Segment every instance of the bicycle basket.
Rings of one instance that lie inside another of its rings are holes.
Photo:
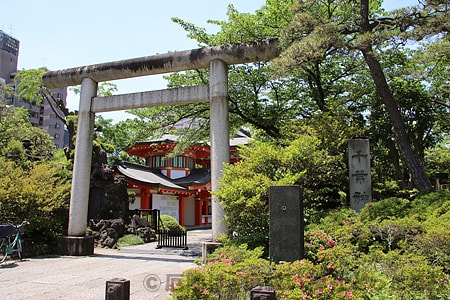
[[[15,234],[17,229],[14,225],[10,224],[5,224],[7,225],[0,225],[0,238],[9,236]]]

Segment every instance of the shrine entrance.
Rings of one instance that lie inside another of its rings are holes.
[[[229,162],[228,77],[228,65],[271,60],[279,54],[277,39],[263,41],[196,49],[131,59],[47,72],[43,76],[44,85],[49,88],[58,88],[77,85],[81,85],[78,119],[78,124],[69,213],[68,235],[64,241],[69,244],[70,255],[82,255],[91,254],[91,242],[93,251],[93,242],[90,238],[85,236],[87,221],[89,195],[90,169],[94,128],[95,113],[165,105],[172,105],[203,102],[210,102],[211,176],[211,188],[213,192],[219,189],[219,182],[224,163]],[[209,85],[204,85],[117,95],[106,97],[97,97],[97,87],[100,82],[203,68],[209,68],[210,76]],[[228,230],[224,221],[224,211],[214,195],[212,201],[212,235],[213,241]]]

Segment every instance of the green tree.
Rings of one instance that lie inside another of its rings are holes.
[[[358,136],[361,131],[356,125],[362,117],[362,113],[367,109],[367,105],[359,103],[367,89],[367,74],[353,76],[355,72],[362,71],[362,64],[355,55],[349,55],[349,51],[341,51],[334,54],[333,59],[325,59],[308,63],[284,77],[276,77],[270,64],[263,62],[233,66],[229,66],[229,102],[231,133],[243,127],[263,130],[266,135],[276,139],[283,138],[286,124],[296,119],[310,119],[324,112],[332,115],[338,110],[338,118],[353,127],[354,131],[347,138]],[[279,37],[283,27],[287,26],[293,15],[290,7],[294,1],[269,0],[263,7],[252,14],[238,12],[231,4],[227,10],[228,21],[209,20],[209,23],[220,26],[220,31],[214,34],[208,34],[206,30],[178,18],[172,20],[179,24],[188,32],[188,36],[198,41],[200,46],[211,46]],[[188,140],[203,140],[209,137],[209,108],[207,104],[145,109],[132,111],[135,115],[156,125],[154,133],[164,133],[170,130],[176,122],[187,119],[193,121],[188,130],[176,131]],[[182,73],[175,73],[165,77],[169,82],[167,87],[176,87],[209,83],[209,73],[205,70],[196,70]],[[350,111],[344,115],[343,110],[338,107],[346,104]]]
[[[99,115],[96,119],[95,138],[94,143],[103,149],[107,153],[109,162],[112,163],[117,159],[126,160],[135,160],[136,158],[128,156],[125,150],[138,141],[145,140],[152,136],[150,128],[151,124],[147,126],[146,122],[137,118],[124,120],[114,124],[112,119],[106,119]]]
[[[381,2],[364,0],[358,2],[352,1],[297,1],[293,8],[295,13],[291,23],[286,28],[282,36],[282,43],[285,50],[278,61],[278,67],[284,69],[295,68],[309,61],[321,60],[327,53],[343,49],[352,53],[361,53],[372,78],[378,94],[381,99],[390,121],[398,150],[406,166],[415,186],[422,191],[426,191],[432,188],[417,154],[413,151],[410,139],[397,102],[388,83],[383,67],[380,63],[379,52],[394,47],[402,29],[401,24],[395,23],[395,15],[385,14],[380,8]],[[415,24],[421,23],[417,19]]]
[[[268,142],[256,141],[247,147],[242,147],[239,153],[242,160],[234,165],[227,165],[223,172],[223,177],[220,183],[221,189],[216,192],[225,211],[227,224],[230,232],[236,232],[239,242],[248,243],[251,247],[260,246],[267,246],[269,218],[268,213],[268,190],[270,185],[286,185],[297,184],[304,188],[304,196],[305,218],[309,223],[320,215],[324,210],[341,205],[345,197],[345,191],[340,190],[345,184],[341,182],[346,171],[345,165],[341,163],[341,157],[330,155],[311,129],[305,128],[298,128],[295,136],[291,138],[289,143],[284,146]]]
[[[46,132],[39,128],[33,127],[29,120],[28,111],[24,108],[19,108],[10,106],[2,110],[2,118],[0,124],[0,155],[9,159],[15,160],[18,164],[28,164],[30,160],[51,159],[54,152],[54,145],[51,136]]]
[[[17,96],[26,100],[32,103],[40,104],[45,99],[47,100],[56,116],[58,118],[67,126],[69,137],[68,154],[74,147],[74,140],[76,121],[75,112],[71,112],[67,109],[63,100],[53,96],[52,91],[44,87],[42,77],[47,70],[46,68],[41,68],[37,69],[20,70],[15,77],[15,81],[17,82],[16,89],[18,94]]]
[[[63,234],[67,224],[69,195],[70,189],[70,178],[61,173],[61,168],[50,161],[43,161],[34,163],[26,168],[19,167],[13,162],[0,157],[0,224],[19,224],[24,220],[30,221],[30,225],[25,228],[25,234],[24,249],[25,255],[39,255],[51,253],[55,253],[57,238]]]
[[[25,241],[24,250],[26,255],[37,255],[51,253],[55,253],[57,238],[64,233],[68,215],[67,210],[70,185],[70,176],[59,161],[54,160],[54,146],[51,136],[42,129],[33,127],[29,120],[28,111],[24,108],[11,106],[2,111],[2,119],[0,123],[0,223],[5,224],[9,223],[18,224],[25,220],[31,223],[25,230]]]
[[[13,86],[0,82],[0,102],[2,106],[2,108],[7,99],[13,96],[14,91]]]
[[[297,94],[301,93],[300,89],[295,82],[286,81],[281,79],[271,80],[271,71],[268,63],[256,63],[236,66],[229,66],[229,101],[231,134],[245,125],[264,130],[266,134],[275,138],[282,134],[281,126],[285,121],[295,117],[297,102],[292,100],[297,98]],[[173,18],[173,21],[179,24],[186,30],[189,37],[198,40],[200,47],[258,40],[272,37],[276,37],[282,25],[287,22],[289,5],[291,1],[267,1],[274,4],[260,10],[255,14],[246,14],[240,13],[230,4],[227,14],[229,21],[210,20],[209,23],[220,26],[221,30],[216,34],[208,34],[205,29],[177,18]],[[155,126],[154,135],[169,132],[177,122],[187,120],[188,124],[187,128],[176,132],[181,134],[186,140],[195,141],[204,140],[209,137],[209,104],[201,104],[153,108],[131,111],[140,118],[152,122]],[[181,73],[176,73],[166,76],[169,88],[193,85],[208,84],[209,76],[207,70],[195,70]]]
[[[17,82],[16,90],[18,91],[18,97],[22,98],[32,103],[40,104],[45,99],[47,100],[56,116],[63,122],[66,124],[69,135],[69,143],[67,151],[67,157],[70,158],[70,152],[74,150],[75,146],[74,143],[76,131],[76,119],[77,112],[70,112],[62,99],[54,97],[52,91],[44,86],[42,78],[43,74],[48,70],[45,68],[36,69],[22,70],[14,77]],[[108,82],[103,82],[99,85],[97,94],[100,96],[110,96],[117,90],[117,86],[115,84]],[[80,94],[80,85],[71,89],[76,94]]]

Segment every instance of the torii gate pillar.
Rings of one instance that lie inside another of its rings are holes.
[[[230,159],[229,144],[229,129],[228,106],[228,67],[226,63],[218,58],[210,62],[210,128],[211,150],[211,185],[213,193],[220,189],[219,183],[225,163],[229,163]],[[217,240],[220,235],[227,234],[227,227],[224,219],[225,213],[216,195],[212,194],[212,236],[213,240]]]
[[[58,253],[64,255],[88,255],[93,254],[94,240],[94,236],[86,236],[86,221],[88,213],[89,199],[89,193],[92,153],[95,115],[91,110],[92,99],[97,95],[97,82],[89,78],[84,78],[81,83],[80,103],[79,106],[77,135],[76,140],[76,146],[72,179],[71,193],[69,211],[68,236],[62,236],[58,244]]]
[[[80,103],[79,105],[77,134],[76,141],[72,183],[69,213],[68,236],[84,236],[86,233],[86,221],[88,212],[89,198],[89,193],[91,166],[95,115],[91,110],[91,106],[92,98],[96,96],[97,92],[97,83],[89,78],[84,78],[81,84]]]

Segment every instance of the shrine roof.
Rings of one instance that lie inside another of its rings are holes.
[[[130,179],[143,184],[156,187],[180,191],[187,191],[189,188],[207,185],[211,180],[211,175],[209,169],[193,169],[188,176],[175,179],[168,178],[157,169],[153,169],[146,166],[121,161],[116,163],[115,167],[119,173]]]
[[[210,182],[211,180],[211,175],[210,170],[206,169],[193,169],[188,176],[175,179],[172,180],[175,184],[187,187],[192,186],[201,186],[206,184]]]
[[[141,183],[153,186],[161,187],[169,189],[185,191],[187,189],[184,187],[173,183],[171,179],[163,175],[159,170],[150,168],[145,166],[134,164],[126,162],[120,162],[116,164],[117,171],[126,177]]]

